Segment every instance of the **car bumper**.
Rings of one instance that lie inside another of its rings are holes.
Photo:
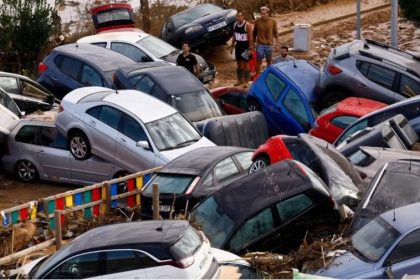
[[[199,79],[203,84],[208,83],[214,80],[216,75],[216,70],[215,66],[209,63],[208,62],[208,67],[201,72],[200,75]]]

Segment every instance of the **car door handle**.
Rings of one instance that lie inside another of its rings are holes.
[[[120,138],[120,142],[124,143],[125,145],[127,142],[124,138]]]
[[[93,126],[96,126],[96,122],[94,121],[89,121],[89,124]]]
[[[52,79],[56,81],[59,79],[55,76],[52,76]]]
[[[41,149],[42,150],[39,150],[40,155],[41,154],[45,154],[45,151]]]
[[[358,86],[363,88],[367,88],[367,86],[363,84],[358,84]]]

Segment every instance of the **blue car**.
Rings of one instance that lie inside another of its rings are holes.
[[[315,274],[328,277],[344,279],[355,278],[361,279],[376,278],[389,278],[400,279],[405,275],[418,275],[420,271],[420,203],[415,203],[391,210],[382,214],[360,229],[351,237],[352,245],[350,251],[334,259],[332,263],[326,268],[318,271]]]
[[[257,110],[262,111],[267,121],[270,131],[273,135],[280,134],[296,135],[300,133],[308,132],[314,123],[316,118],[316,114],[315,109],[318,104],[317,85],[320,73],[318,68],[306,61],[302,60],[292,60],[278,63],[269,66],[250,87],[248,98],[248,110],[252,111]]]

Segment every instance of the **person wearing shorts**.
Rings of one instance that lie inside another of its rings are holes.
[[[250,75],[249,60],[251,59],[250,54],[253,49],[252,34],[252,25],[248,22],[244,20],[244,14],[242,11],[238,11],[236,15],[236,21],[233,28],[234,34],[232,39],[231,52],[233,51],[233,48],[235,48],[235,58],[237,62],[237,67],[236,71],[237,75],[237,83],[234,85],[237,86],[243,84],[244,87],[248,87],[250,79]]]
[[[262,61],[265,58],[268,67],[272,62],[273,50],[277,50],[278,35],[277,24],[275,20],[269,17],[269,8],[265,6],[260,7],[261,17],[256,20],[254,24],[253,35],[253,40],[256,44],[257,60],[256,70],[256,74],[259,75],[260,74]]]

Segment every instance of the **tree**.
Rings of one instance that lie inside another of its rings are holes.
[[[151,25],[150,15],[149,2],[148,0],[140,0],[140,11],[142,18],[142,24],[141,28],[147,33],[151,32],[150,31]]]
[[[412,21],[418,26],[420,25],[420,0],[399,0],[399,5],[402,11],[404,16],[409,20]]]
[[[23,68],[30,71],[33,70],[40,57],[48,47],[51,36],[56,32],[58,32],[60,27],[60,19],[56,11],[48,4],[46,0],[2,0],[2,4],[0,8],[0,51],[7,53],[15,53],[18,61],[18,73]]]

